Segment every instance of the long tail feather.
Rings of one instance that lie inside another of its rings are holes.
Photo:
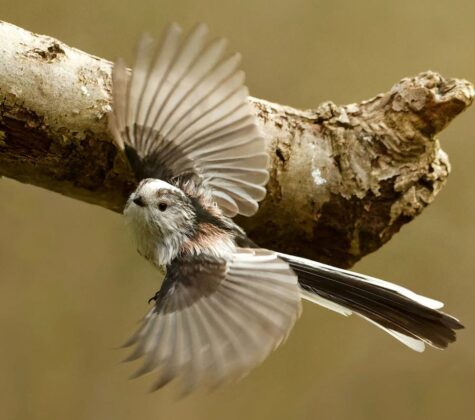
[[[438,310],[443,306],[441,302],[419,295],[403,287],[388,282],[298,257],[279,253],[280,257],[287,261],[298,276],[299,282],[303,290],[302,297],[327,308],[345,315],[355,313],[381,328],[400,341],[415,351],[423,351],[426,343],[441,350],[456,340],[455,330],[463,328],[462,324],[455,318]]]

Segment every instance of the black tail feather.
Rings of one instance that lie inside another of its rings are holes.
[[[456,340],[455,330],[464,328],[457,319],[438,310],[437,302],[417,295],[401,287],[355,273],[296,257],[280,254],[290,265],[298,276],[300,285],[305,291],[316,294],[322,298],[348,309],[375,323],[399,338],[402,335],[431,345],[437,348],[443,349]]]

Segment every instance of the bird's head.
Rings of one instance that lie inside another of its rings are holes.
[[[185,239],[193,234],[196,223],[196,214],[194,206],[189,197],[180,189],[163,181],[155,179],[144,179],[129,197],[124,210],[124,214],[136,237],[139,249],[143,253],[148,254],[147,257],[154,258],[150,253],[161,247],[173,247],[167,251],[173,252]]]

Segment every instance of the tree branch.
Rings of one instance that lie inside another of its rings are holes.
[[[377,249],[433,200],[444,184],[450,169],[448,159],[435,136],[457,115],[471,104],[474,96],[473,86],[465,80],[445,79],[433,71],[399,81],[390,91],[358,104],[338,106],[328,101],[314,110],[302,111],[250,97],[259,118],[271,158],[268,194],[257,215],[251,218],[239,218],[239,222],[255,241],[266,247],[309,257],[341,266],[350,266],[363,256]],[[110,109],[110,81],[111,63],[68,46],[52,38],[34,34],[9,24],[0,22],[0,175],[35,185],[120,212],[128,195],[134,187],[132,175],[122,154],[117,150],[107,129],[106,114]]]

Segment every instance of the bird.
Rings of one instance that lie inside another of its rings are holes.
[[[248,101],[249,94],[240,65],[240,53],[227,54],[227,42],[224,38],[209,39],[209,30],[205,24],[198,24],[187,33],[175,22],[166,27],[159,42],[150,35],[143,35],[137,46],[135,64],[130,72],[121,58],[114,63],[112,73],[112,106],[107,120],[114,140],[133,171],[137,186],[127,199],[123,213],[137,246],[137,251],[164,275],[160,288],[149,301],[151,307],[132,336],[123,346],[133,348],[127,360],[141,359],[144,363],[131,377],[150,373],[156,377],[152,390],[157,390],[176,379],[182,383],[184,394],[201,387],[210,388],[244,377],[287,339],[301,312],[301,301],[305,299],[346,316],[356,314],[382,329],[413,350],[422,353],[426,344],[442,350],[457,339],[455,331],[464,327],[457,319],[441,311],[442,303],[415,293],[399,285],[315,261],[262,248],[255,244],[233,220],[235,215],[252,216],[266,195],[266,184],[269,178],[266,144],[256,117]]]

